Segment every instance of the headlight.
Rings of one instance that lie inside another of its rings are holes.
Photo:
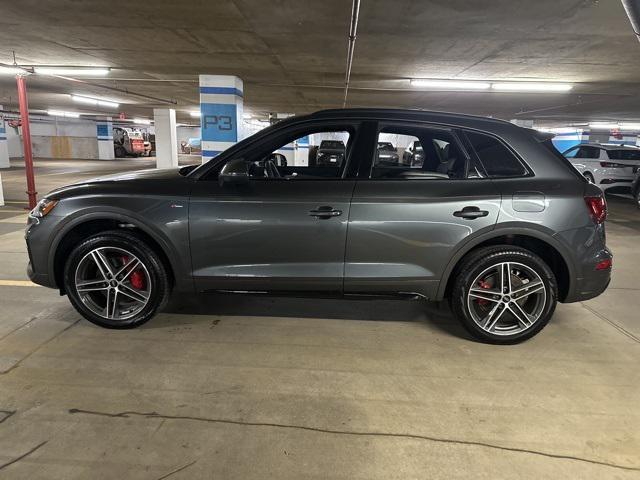
[[[52,200],[45,198],[40,200],[34,209],[31,211],[29,215],[36,218],[42,218],[51,212],[58,202],[57,200]]]

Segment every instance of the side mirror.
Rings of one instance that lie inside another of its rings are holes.
[[[221,186],[228,185],[241,185],[248,184],[250,179],[249,170],[249,164],[244,159],[240,158],[241,159],[235,159],[230,161],[225,164],[219,174],[219,183]]]

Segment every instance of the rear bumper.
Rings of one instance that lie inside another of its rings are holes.
[[[588,300],[598,296],[606,290],[611,280],[612,267],[602,270],[597,270],[596,265],[605,260],[614,258],[612,254],[607,248],[600,251],[598,255],[587,263],[582,265],[582,276],[575,279],[572,286],[571,290],[563,302],[568,303]]]
[[[565,299],[564,303],[583,301],[597,297],[605,291],[609,285],[611,280],[611,270],[608,270],[599,272],[595,275],[591,275],[587,278],[581,278],[576,280],[576,288],[571,298]]]

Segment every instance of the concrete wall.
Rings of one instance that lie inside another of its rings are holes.
[[[33,153],[35,157],[75,158],[94,159],[98,158],[98,151],[95,122],[81,119],[69,119],[44,116],[40,117],[34,117],[30,119]],[[21,157],[23,153],[22,140],[16,128],[7,127],[7,138],[10,157]]]

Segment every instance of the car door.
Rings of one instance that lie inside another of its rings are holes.
[[[381,123],[378,128],[378,141],[387,141],[388,136],[393,137],[399,148],[421,141],[423,160],[419,165],[382,169],[375,166],[361,169],[352,200],[345,260],[345,293],[373,293],[392,292],[415,293],[431,298],[435,296],[440,278],[455,249],[468,237],[494,227],[500,210],[501,196],[471,158],[454,131],[449,129],[397,123]]]
[[[220,290],[342,292],[345,246],[350,206],[355,180],[349,173],[350,167],[358,163],[358,123],[339,124],[332,123],[307,126],[302,130],[294,125],[254,146],[239,151],[230,160],[247,159],[253,174],[245,185],[220,184],[217,171],[207,178],[197,181],[192,191],[189,216],[193,272],[196,288],[201,291]],[[263,159],[283,145],[308,135],[317,146],[326,132],[329,138],[336,138],[340,132],[348,134],[347,159],[338,166],[303,166],[295,164],[277,167],[280,178],[269,177]]]

